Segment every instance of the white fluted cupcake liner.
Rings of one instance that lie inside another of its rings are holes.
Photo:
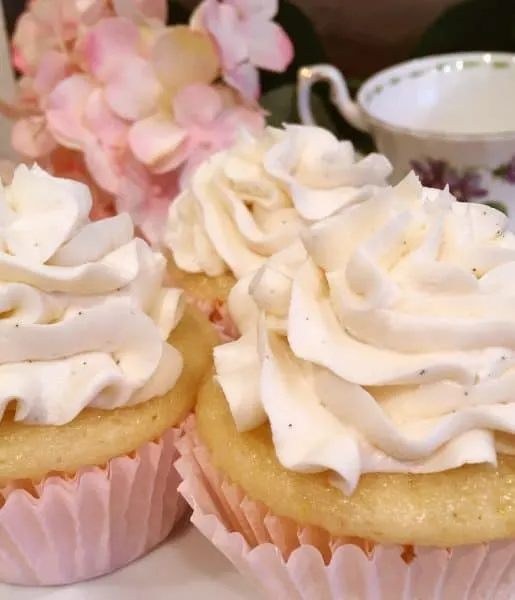
[[[513,600],[515,596],[515,542],[510,541],[459,547],[452,549],[422,547],[380,546],[358,540],[333,538],[319,528],[300,526],[288,519],[275,516],[262,504],[249,499],[237,485],[232,484],[211,465],[209,453],[199,440],[194,428],[194,419],[189,419],[184,436],[178,445],[181,456],[175,466],[184,480],[179,489],[193,509],[192,522],[235,566],[238,570],[263,589],[267,596],[276,600]]]

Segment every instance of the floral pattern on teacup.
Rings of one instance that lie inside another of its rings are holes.
[[[510,161],[501,165],[492,171],[493,175],[494,176],[501,179],[510,184],[515,184],[515,156],[513,156]]]
[[[424,160],[415,160],[411,161],[411,166],[420,179],[422,184],[427,187],[442,189],[448,186],[451,193],[458,201],[465,202],[477,199],[483,198],[488,195],[488,190],[481,186],[481,174],[473,169],[467,169],[461,172],[456,169],[443,160],[428,158]]]
[[[458,201],[464,202],[473,201],[481,201],[507,214],[508,210],[504,203],[487,199],[488,191],[484,186],[482,174],[486,171],[480,168],[468,167],[460,171],[442,159],[426,158],[411,161],[410,166],[419,177],[424,186],[442,189],[448,186],[450,191]],[[502,163],[487,173],[492,177],[509,185],[515,185],[515,155],[506,162]]]

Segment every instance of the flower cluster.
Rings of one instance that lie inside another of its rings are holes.
[[[484,198],[487,194],[487,190],[482,187],[481,178],[481,174],[471,169],[460,172],[443,160],[429,158],[425,160],[415,160],[411,161],[411,166],[424,186],[442,189],[448,186],[451,194],[460,202],[467,202],[479,198]]]
[[[25,157],[57,164],[51,157],[64,149],[79,156],[78,160],[103,194],[114,198],[117,211],[129,211],[150,241],[158,238],[168,204],[195,167],[210,154],[231,144],[242,127],[255,132],[265,124],[258,102],[260,93],[258,69],[284,71],[292,59],[292,44],[282,28],[273,21],[278,9],[278,0],[203,0],[186,25],[167,26],[167,0],[33,0],[19,20],[13,40],[13,61],[20,74],[12,145]]]

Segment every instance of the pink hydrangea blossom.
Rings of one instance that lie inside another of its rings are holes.
[[[20,82],[18,92],[19,119],[13,125],[12,140],[13,147],[25,156],[36,159],[45,156],[54,150],[58,144],[48,129],[44,114],[48,97],[54,88],[67,74],[70,68],[65,53],[52,49],[44,53],[38,66],[32,75],[25,75]]]
[[[172,199],[178,194],[180,187],[179,179],[180,171],[176,170],[161,174],[152,173],[143,165],[133,158],[123,163],[119,189],[116,199],[116,207],[118,212],[129,212],[143,235],[149,242],[156,243],[162,239],[163,230],[169,205]]]
[[[260,94],[258,68],[279,72],[284,71],[293,59],[293,45],[284,30],[273,20],[278,11],[278,0],[205,0],[193,15],[191,22],[193,27],[208,32],[214,39],[220,51],[224,72],[224,80],[248,98],[256,100]]]
[[[23,73],[18,89],[17,103],[20,108],[13,130],[12,144],[24,156],[39,159],[55,149],[57,143],[47,125],[45,113],[49,96],[57,84],[70,74],[82,71],[83,41],[89,28],[118,14],[131,14],[142,22],[159,23],[163,26],[166,15],[166,0],[120,0],[111,2],[107,0],[35,0],[29,4],[29,10],[20,17],[13,38],[13,61],[17,69]]]
[[[163,98],[179,90],[191,80],[213,80],[219,72],[218,58],[210,41],[186,27],[178,27],[161,31],[145,32],[133,22],[121,17],[110,17],[102,20],[90,30],[84,41],[84,57],[87,73],[73,74],[60,82],[49,95],[45,112],[48,128],[61,146],[82,151],[86,165],[99,186],[117,197],[117,206],[128,209],[149,239],[155,238],[157,230],[156,223],[162,223],[162,217],[171,199],[178,191],[179,173],[172,173],[186,161],[186,156],[158,172],[152,172],[143,161],[140,165],[127,142],[129,131],[155,114],[163,104]],[[171,77],[165,68],[165,58],[173,54],[172,48],[191,64],[189,68],[175,69]],[[170,132],[156,128],[151,132],[160,140]]]
[[[256,131],[264,125],[263,113],[255,102],[259,89],[257,68],[283,71],[292,59],[292,46],[283,30],[272,21],[277,9],[277,0],[203,0],[190,25],[166,26],[167,0],[32,0],[18,22],[13,40],[13,62],[22,75],[19,81],[17,102],[10,105],[0,100],[0,112],[14,120],[12,143],[27,160],[35,159],[58,175],[69,176],[88,183],[93,190],[95,201],[94,217],[124,210],[129,211],[142,232],[151,242],[158,241],[169,204],[196,166],[211,154],[232,144],[241,127]]]
[[[28,9],[18,20],[13,37],[13,62],[17,69],[24,74],[36,72],[42,56],[49,50],[58,50],[65,53],[74,51],[74,43],[87,29],[106,17],[119,16],[150,25],[165,25],[167,13],[167,0],[33,0],[29,5]]]
[[[134,124],[129,132],[129,142],[134,155],[154,173],[163,173],[184,166],[183,179],[201,162],[214,152],[230,145],[234,142],[240,126],[255,131],[263,127],[263,116],[259,111],[251,110],[242,105],[230,104],[221,90],[207,84],[195,83],[182,88],[173,98],[171,110],[158,112],[151,116]]]

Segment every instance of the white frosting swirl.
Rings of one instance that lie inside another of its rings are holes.
[[[345,493],[353,492],[362,473],[377,472],[427,473],[456,468],[467,463],[496,463],[496,451],[512,451],[515,421],[515,235],[508,230],[505,215],[484,205],[458,203],[446,192],[423,189],[413,174],[399,185],[305,230],[299,243],[276,255],[251,279],[242,279],[232,291],[229,306],[243,338],[215,350],[217,373],[240,431],[269,421],[278,458],[286,468],[306,472],[330,470]]]
[[[75,181],[53,178],[37,167],[29,169],[23,165],[17,168],[11,185],[5,188],[0,185],[0,382],[0,419],[9,403],[15,402],[15,420],[31,423],[62,425],[72,420],[87,406],[108,409],[141,402],[165,393],[173,387],[182,370],[182,356],[165,341],[181,316],[182,298],[180,291],[161,287],[166,264],[164,256],[153,252],[143,240],[134,237],[133,225],[128,214],[90,223],[91,196],[86,186]]]
[[[352,144],[346,141],[340,142],[329,132],[321,128],[291,125],[282,130],[268,128],[261,137],[255,138],[247,134],[232,148],[212,157],[197,169],[188,187],[170,207],[165,242],[173,254],[176,264],[184,271],[217,276],[230,269],[237,279],[258,269],[268,257],[291,243],[306,225],[327,217],[369,196],[380,186],[385,186],[392,167],[383,155],[371,154],[357,162]]]

